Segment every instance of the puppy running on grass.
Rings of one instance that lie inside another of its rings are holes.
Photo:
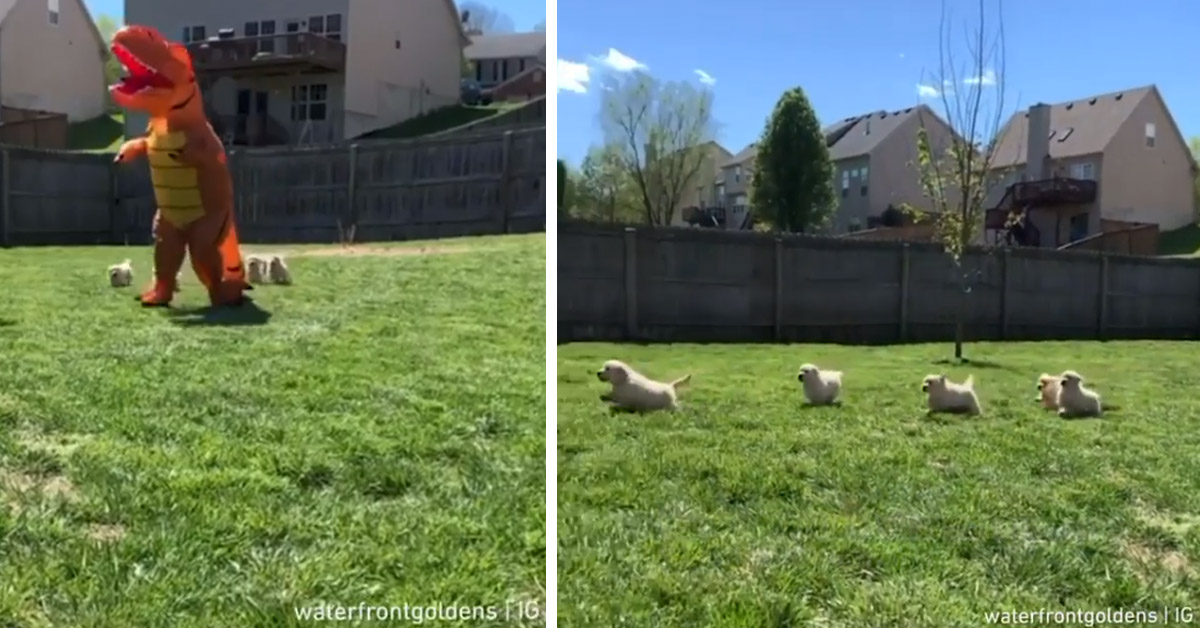
[[[952,382],[944,374],[927,375],[923,380],[922,391],[927,393],[927,402],[930,412],[963,413],[973,415],[981,415],[981,408],[976,394],[973,388],[974,383],[973,376],[969,376],[962,384]]]
[[[1040,393],[1034,400],[1040,402],[1044,409],[1055,410],[1058,408],[1058,396],[1061,380],[1061,376],[1055,376],[1044,373],[1038,377],[1037,389]]]
[[[246,257],[246,262],[248,282],[255,285],[267,283],[268,279],[268,269],[269,261],[266,257],[255,254],[251,254]]]
[[[272,255],[269,261],[268,268],[268,274],[272,283],[286,285],[290,285],[292,282],[290,271],[283,257],[279,255]]]
[[[655,381],[639,373],[621,361],[609,359],[596,374],[599,380],[610,383],[612,387],[611,391],[600,396],[601,400],[611,403],[614,410],[639,411],[674,410],[679,408],[677,389],[690,381],[690,374],[668,383]]]
[[[836,403],[840,391],[842,380],[842,372],[838,371],[821,370],[817,366],[810,364],[805,364],[800,367],[798,378],[802,385],[805,397],[809,404],[816,405],[827,405]]]
[[[1102,411],[1100,396],[1094,391],[1085,387],[1083,377],[1074,371],[1065,371],[1061,376],[1060,386],[1057,398],[1057,404],[1059,416],[1064,418],[1083,417],[1099,417]]]
[[[125,259],[123,262],[109,266],[107,271],[111,287],[126,287],[131,285],[133,277],[133,270],[130,259]]]

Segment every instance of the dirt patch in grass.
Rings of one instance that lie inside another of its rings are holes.
[[[291,257],[360,257],[364,256],[383,257],[399,257],[463,253],[479,249],[462,246],[441,246],[434,245],[418,247],[391,247],[357,246],[335,247],[289,252],[281,253]]]
[[[32,493],[39,493],[43,498],[71,502],[78,501],[80,497],[76,489],[69,479],[61,475],[53,475],[39,476],[23,473],[0,470],[0,495],[7,504],[11,512],[15,513],[21,511],[21,502],[24,497]]]
[[[124,526],[113,524],[90,524],[86,533],[88,538],[101,544],[115,542],[120,540],[125,537],[126,533]]]
[[[1122,544],[1122,551],[1126,558],[1133,562],[1139,574],[1145,577],[1150,577],[1157,571],[1165,571],[1174,576],[1181,577],[1191,573],[1189,560],[1182,553],[1172,550],[1159,550],[1140,543],[1127,541]]]

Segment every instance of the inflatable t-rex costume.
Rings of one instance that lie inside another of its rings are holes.
[[[182,265],[185,253],[189,253],[194,271],[207,290],[213,306],[242,304],[247,284],[233,217],[233,188],[222,144],[207,121],[190,57],[184,45],[168,41],[154,28],[132,25],[120,29],[112,38],[111,51],[129,74],[109,89],[113,99],[122,108],[144,111],[151,116],[146,136],[124,142],[114,161],[123,164],[143,155],[148,157],[157,210],[153,225],[155,274],[152,286],[138,298],[145,306],[167,306],[177,288],[177,274]]]

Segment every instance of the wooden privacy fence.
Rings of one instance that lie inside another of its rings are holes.
[[[686,342],[832,342],[858,344],[952,340],[956,308],[962,305],[967,338],[974,340],[1200,338],[1200,262],[1189,259],[1157,258],[1025,248],[969,251],[960,274],[937,245],[678,228],[637,228],[560,222],[558,232],[558,333],[560,342],[604,340]],[[965,296],[958,286],[964,273],[971,291]]]
[[[353,227],[356,241],[397,240],[540,231],[545,229],[545,128],[475,135],[465,138],[403,140],[313,148],[256,149],[229,151],[229,162],[235,190],[235,208],[240,236],[250,242],[332,243]],[[6,147],[0,150],[0,245],[149,243],[154,203],[146,162],[121,165],[112,164],[112,154],[73,153]]]

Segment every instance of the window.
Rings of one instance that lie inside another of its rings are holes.
[[[841,192],[843,197],[846,197],[848,194],[850,174],[850,171],[846,170],[842,170],[842,181]]]
[[[206,32],[206,27],[202,25],[198,25],[194,26],[185,26],[183,29],[183,35],[182,42],[186,44],[188,43],[204,41],[207,37]]]
[[[1146,146],[1152,148],[1155,146],[1156,136],[1156,127],[1154,123],[1146,123],[1145,128]]]
[[[1069,237],[1071,242],[1073,242],[1087,237],[1088,231],[1088,213],[1081,213],[1071,217],[1069,225],[1070,231]]]
[[[739,183],[741,181],[742,171],[742,167],[739,165],[735,166],[734,173],[734,177],[735,183]]]
[[[342,41],[342,18],[341,14],[330,14],[328,15],[308,17],[308,26],[309,32],[322,35],[332,40],[338,41]]]
[[[296,121],[322,121],[327,119],[327,85],[323,84],[292,86],[291,120]]]
[[[1072,164],[1070,167],[1070,177],[1075,179],[1088,180],[1095,180],[1094,164],[1090,162],[1086,163],[1082,163]]]
[[[526,68],[525,69],[526,62],[524,58],[522,58],[518,60],[518,73],[520,72],[524,72]]]
[[[259,23],[259,32],[263,39],[259,40],[258,52],[262,52],[271,53],[275,52],[275,38],[271,36],[276,35],[276,24],[274,20],[267,20]]]
[[[869,172],[868,167],[865,166],[859,169],[860,185],[860,196],[867,196],[868,192],[868,178]]]
[[[49,24],[57,26],[59,23],[60,15],[59,10],[60,12],[59,0],[47,0],[48,16]]]

